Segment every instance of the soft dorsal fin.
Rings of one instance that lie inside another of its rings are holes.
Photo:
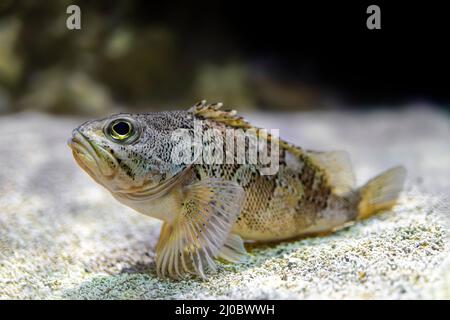
[[[332,187],[333,193],[337,195],[343,195],[353,190],[355,186],[355,179],[352,167],[348,153],[344,151],[318,152],[307,151],[307,154],[315,164],[323,169],[329,183]]]
[[[194,115],[205,119],[209,119],[237,128],[252,128],[253,126],[246,121],[240,116],[237,116],[237,110],[219,110],[224,105],[221,103],[217,103],[207,104],[206,100],[202,100],[189,109]]]

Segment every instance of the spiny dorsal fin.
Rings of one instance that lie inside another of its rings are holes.
[[[206,100],[202,100],[189,109],[194,115],[205,119],[209,119],[237,128],[252,128],[253,126],[247,122],[241,117],[237,115],[237,110],[219,110],[224,105],[221,103],[217,103],[207,104]]]
[[[202,100],[189,109],[194,115],[206,119],[210,119],[224,124],[235,128],[250,129],[252,128],[257,130],[258,136],[263,136],[268,140],[266,141],[271,141],[272,135],[267,133],[252,125],[248,122],[244,120],[242,116],[237,116],[237,110],[219,110],[223,105],[222,103],[218,103],[208,104],[206,100]],[[278,137],[278,141],[281,148],[285,149],[298,156],[303,154],[303,150],[299,147],[298,147],[279,138]]]
[[[343,151],[319,152],[307,151],[307,154],[315,164],[323,169],[330,185],[332,186],[333,193],[337,195],[343,195],[353,190],[355,186],[355,179],[351,163],[347,152]]]

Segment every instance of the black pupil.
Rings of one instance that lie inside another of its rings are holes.
[[[126,122],[119,122],[113,125],[113,129],[117,134],[122,135],[126,135],[129,133],[130,129],[130,125]]]

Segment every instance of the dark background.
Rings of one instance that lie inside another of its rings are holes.
[[[7,61],[8,55],[0,55],[0,110],[8,112],[31,108],[56,113],[107,113],[111,104],[137,110],[184,108],[201,99],[218,100],[239,109],[303,110],[339,108],[397,108],[409,103],[423,102],[448,107],[450,99],[448,84],[450,54],[447,43],[449,36],[448,14],[442,2],[377,1],[329,2],[200,1],[190,5],[187,1],[12,1],[4,0],[0,6],[0,39],[3,30],[14,29],[16,34],[7,49],[20,70],[2,73],[2,65],[15,65]],[[65,27],[66,7],[72,3],[80,5],[82,13],[82,30],[70,31]],[[381,7],[381,30],[366,29],[367,6],[375,4]],[[5,41],[0,49],[5,51]]]

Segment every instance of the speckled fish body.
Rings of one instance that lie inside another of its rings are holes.
[[[201,102],[188,110],[142,114],[120,114],[105,119],[87,122],[75,129],[69,143],[78,164],[96,181],[110,191],[117,200],[141,213],[164,221],[156,251],[156,262],[158,275],[178,278],[189,272],[206,278],[206,270],[216,270],[215,259],[220,258],[233,262],[244,262],[247,256],[243,242],[247,240],[258,241],[274,241],[335,230],[348,222],[368,217],[377,212],[390,209],[396,202],[405,178],[405,171],[401,166],[391,169],[376,177],[360,188],[355,187],[354,177],[348,156],[343,151],[319,152],[305,150],[260,131],[236,115],[236,111],[221,111],[220,105]],[[259,162],[247,163],[232,162],[207,164],[193,157],[195,161],[180,163],[174,161],[174,152],[179,143],[174,137],[174,132],[181,129],[195,136],[195,121],[201,121],[201,131],[213,129],[225,138],[228,129],[241,130],[256,129],[256,135],[266,140],[269,153],[274,153],[274,142],[277,147],[277,171],[272,174],[263,174],[266,165]]]

